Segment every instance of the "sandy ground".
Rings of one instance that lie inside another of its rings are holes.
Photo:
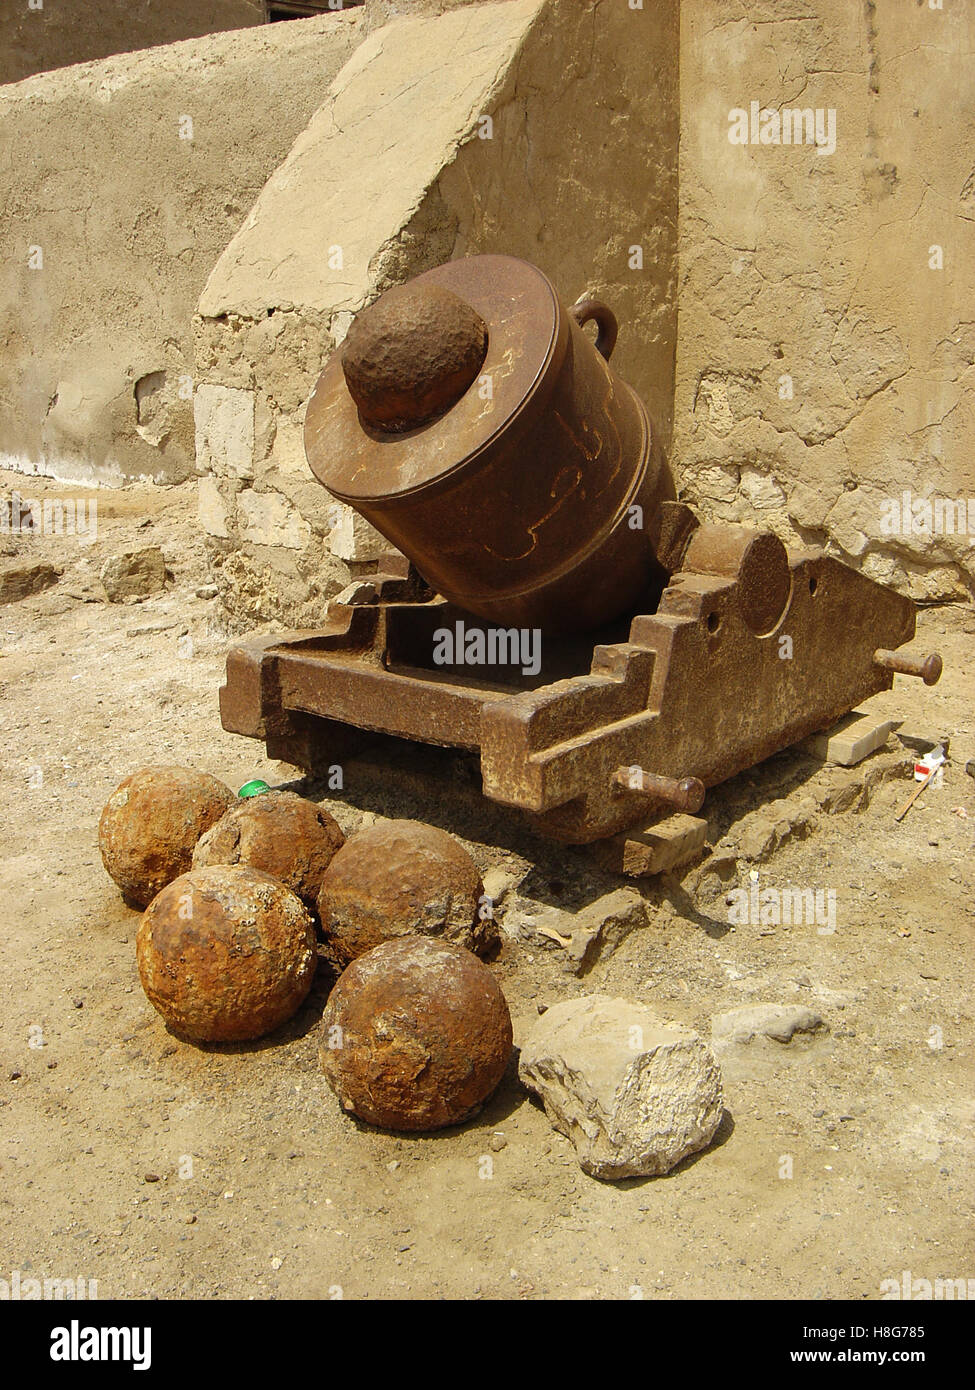
[[[923,611],[917,648],[941,648],[947,673],[934,689],[899,677],[885,701],[902,717],[951,732],[953,760],[944,780],[898,825],[892,818],[913,784],[886,782],[865,811],[820,817],[809,837],[787,843],[761,871],[761,883],[836,890],[837,932],[821,936],[814,926],[729,926],[723,894],[694,897],[695,872],[643,887],[653,918],[582,980],[564,972],[561,953],[507,937],[495,969],[510,1003],[517,1047],[542,1006],[586,991],[625,995],[708,1032],[712,1014],[749,1002],[805,1002],[823,1013],[831,1031],[810,1043],[756,1044],[724,1056],[727,1113],[714,1146],[662,1179],[603,1184],[582,1174],[571,1148],[521,1088],[512,1069],[480,1117],[458,1129],[410,1139],[373,1131],[342,1115],[317,1066],[317,1022],[330,979],[322,973],[307,1004],[283,1032],[250,1047],[200,1049],[174,1039],[142,995],[134,961],[137,914],[126,908],[101,866],[95,835],[101,807],[120,778],[146,762],[185,762],[237,786],[254,775],[285,784],[295,772],[266,760],[261,746],[221,731],[216,702],[227,642],[215,603],[193,593],[208,577],[192,525],[193,491],[99,494],[99,539],[3,538],[5,553],[57,561],[66,571],[56,588],[0,609],[0,718],[4,844],[0,946],[0,1276],[96,1279],[99,1297],[240,1298],[877,1298],[885,1278],[975,1278],[972,1231],[975,1099],[972,1032],[974,782],[963,769],[975,752],[971,608]],[[349,833],[368,815],[410,814],[453,829],[485,869],[502,866],[521,879],[523,898],[575,908],[620,885],[580,852],[544,844],[475,793],[466,759],[434,755],[349,765],[341,798],[312,787]],[[161,544],[174,575],[166,594],[138,604],[110,605],[76,596],[106,556],[144,544]],[[803,780],[805,764],[791,752],[708,796],[717,828]],[[41,496],[42,486],[6,474],[0,492]]]

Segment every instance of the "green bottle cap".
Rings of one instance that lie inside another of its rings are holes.
[[[245,799],[253,797],[272,791],[272,789],[268,783],[261,779],[252,779],[244,784],[238,791],[238,798]]]

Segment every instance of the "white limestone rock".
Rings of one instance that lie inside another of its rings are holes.
[[[595,1177],[611,1180],[666,1173],[687,1156],[707,1147],[716,1133],[724,1108],[720,1068],[708,1045],[691,1028],[664,1020],[645,1006],[619,998],[593,995],[552,1005],[539,1020],[521,1050],[519,1074],[523,1083],[540,1097],[553,1126],[573,1141],[582,1170]]]
[[[824,1019],[804,1005],[781,1005],[764,1003],[744,1006],[716,1015],[712,1019],[712,1042],[714,1046],[743,1045],[753,1042],[757,1038],[764,1038],[783,1044],[789,1043],[796,1034],[812,1035],[826,1030]]]

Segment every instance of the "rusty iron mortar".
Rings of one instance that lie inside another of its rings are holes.
[[[641,400],[608,366],[618,327],[609,307],[587,298],[566,310],[549,280],[535,266],[508,256],[481,256],[447,263],[388,293],[363,312],[318,381],[307,410],[304,441],[311,470],[333,496],[354,507],[396,548],[351,603],[330,603],[323,628],[240,646],[229,653],[220,709],[224,729],[266,741],[269,756],[312,767],[345,726],[479,753],[485,796],[529,814],[542,832],[569,843],[589,843],[671,811],[699,811],[706,789],[834,722],[868,696],[891,686],[895,671],[937,681],[941,658],[899,653],[916,632],[914,603],[815,549],[788,549],[773,532],[701,521],[679,500]],[[539,633],[539,667],[465,664],[462,637],[497,623],[495,650],[512,653],[521,632]],[[457,631],[457,652],[434,659],[438,639]],[[595,343],[581,329],[590,319],[598,325]]]

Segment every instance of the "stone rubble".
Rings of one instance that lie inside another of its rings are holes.
[[[56,584],[61,572],[56,567],[43,562],[6,564],[0,568],[0,604],[15,602],[38,593]]]
[[[118,603],[130,598],[145,598],[163,591],[166,583],[166,564],[162,551],[157,546],[149,546],[141,549],[110,557],[103,565],[99,577],[110,602]]]
[[[721,1071],[710,1048],[692,1029],[663,1019],[646,1006],[597,994],[551,1005],[534,1026],[521,1048],[519,1075],[524,1084],[538,1095],[553,1126],[573,1142],[582,1170],[595,1177],[614,1181],[630,1177],[665,1174],[688,1156],[709,1146],[724,1114]]]
[[[798,1034],[812,1036],[829,1030],[823,1018],[808,1007],[800,1005],[755,1004],[744,1006],[715,1015],[712,1019],[712,1046],[746,1045],[762,1038],[786,1045]]]
[[[586,976],[596,963],[611,956],[630,933],[647,924],[647,904],[635,888],[626,887],[610,892],[575,914],[556,907],[539,906],[518,897],[513,906],[505,912],[502,925],[506,934],[513,939],[527,941],[548,950],[558,950],[564,953],[565,972],[578,976]]]

